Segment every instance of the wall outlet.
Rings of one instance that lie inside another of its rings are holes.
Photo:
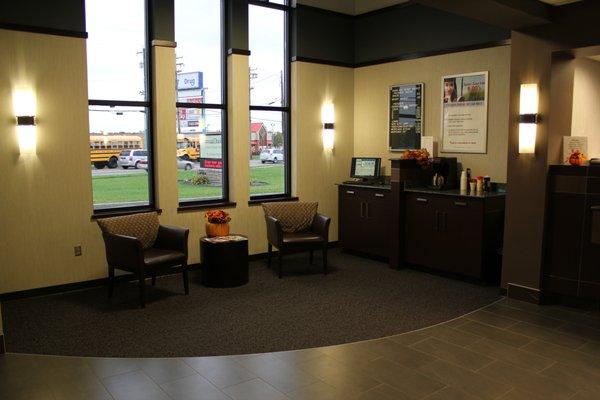
[[[78,246],[74,246],[74,255],[77,256],[81,256],[82,254],[82,248],[79,244]]]

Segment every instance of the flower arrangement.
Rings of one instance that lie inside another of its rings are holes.
[[[576,149],[577,150],[573,150],[571,154],[565,161],[566,162],[573,166],[581,166],[585,164],[586,158],[586,157],[580,150]]]
[[[217,224],[222,224],[230,222],[231,220],[230,214],[222,210],[210,210],[206,212],[205,211],[205,216],[206,220],[210,223]]]
[[[422,149],[418,150],[405,150],[402,154],[402,159],[415,159],[420,166],[423,167],[427,167],[429,164],[429,154],[427,150],[425,149]]]

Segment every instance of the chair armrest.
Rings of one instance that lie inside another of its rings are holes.
[[[189,230],[190,229],[170,226],[160,225],[157,237],[153,247],[165,250],[170,250],[182,252],[187,256],[188,252],[188,242]]]
[[[269,216],[265,216],[266,223],[267,229],[267,234],[268,242],[273,245],[279,248],[283,242],[283,233],[280,222],[276,218]]]
[[[106,233],[103,233],[103,238],[105,243],[106,257],[108,264],[115,267],[124,267],[138,269],[143,265],[143,247],[141,242],[137,238],[129,236]]]
[[[329,227],[331,220],[331,218],[321,214],[317,213],[314,218],[312,223],[311,230],[313,232],[324,238],[327,243],[328,237]]]

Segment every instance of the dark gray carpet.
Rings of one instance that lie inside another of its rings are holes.
[[[199,272],[192,274],[190,296],[184,296],[180,275],[158,278],[156,288],[149,287],[147,309],[138,309],[138,292],[135,283],[116,284],[114,297],[109,303],[104,287],[56,295],[11,301],[2,304],[7,351],[59,355],[132,357],[201,356],[239,354],[297,349],[371,339],[401,333],[448,320],[491,303],[499,298],[498,288],[480,286],[412,270],[391,271],[386,264],[356,257],[333,249],[330,253],[331,273],[324,277],[320,272],[320,258],[315,257],[315,266],[309,271],[307,253],[285,258],[285,276],[281,280],[261,261],[251,263],[250,284],[238,288],[222,289],[205,288],[199,284]]]

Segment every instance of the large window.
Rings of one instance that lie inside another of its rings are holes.
[[[262,198],[290,196],[290,137],[289,133],[290,119],[289,94],[289,51],[288,46],[289,30],[289,7],[282,0],[266,2],[250,0],[249,10],[250,86],[250,193],[252,198]]]
[[[181,205],[228,200],[227,167],[225,69],[225,55],[223,39],[223,24],[224,6],[222,0],[175,0],[175,17],[176,63],[177,116],[174,136],[177,142],[177,171],[179,201]]]
[[[90,162],[93,187],[93,203],[95,211],[104,211],[119,208],[133,208],[153,206],[150,100],[148,77],[148,44],[146,28],[146,9],[144,0],[86,0],[86,23],[89,36],[87,42],[87,59],[88,75]]]

